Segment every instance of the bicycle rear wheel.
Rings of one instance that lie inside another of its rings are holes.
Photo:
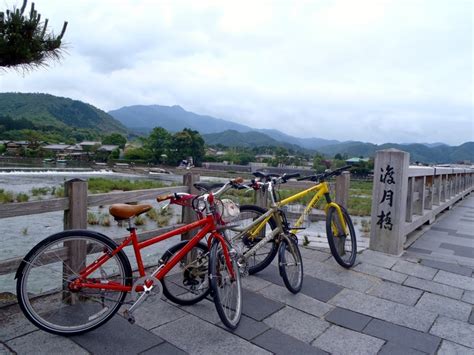
[[[16,275],[17,279],[17,296],[20,307],[27,318],[39,328],[54,334],[65,335],[76,335],[93,329],[108,321],[118,310],[124,301],[127,292],[107,289],[82,287],[77,289],[71,287],[73,281],[79,278],[79,272],[99,258],[111,253],[117,246],[111,239],[98,233],[84,230],[71,230],[52,235],[41,242],[30,251],[21,263]],[[132,273],[129,261],[124,253],[120,251],[114,255],[84,280],[99,286],[105,284],[117,286],[132,286]]]
[[[209,264],[210,280],[210,284],[216,309],[222,322],[229,328],[236,329],[241,318],[242,306],[242,295],[239,269],[236,261],[231,257],[233,271],[234,277],[232,277],[227,265],[221,243],[215,241],[211,248]]]
[[[279,270],[285,285],[289,291],[296,294],[301,290],[303,282],[303,264],[301,254],[297,242],[292,238],[287,239],[283,239],[279,248]]]
[[[250,275],[254,274],[266,268],[272,261],[276,255],[278,250],[278,247],[274,239],[272,239],[259,249],[255,253],[247,259],[248,270]],[[259,232],[256,236],[251,236],[252,229],[248,231],[240,238],[234,242],[236,247],[240,249],[244,253],[252,248],[267,235],[271,233],[277,226],[274,219],[270,218],[263,228]],[[267,212],[267,210],[258,206],[248,205],[240,206],[240,213],[238,219],[231,222],[233,224],[238,224],[238,229],[243,229],[249,225],[258,218]]]
[[[356,235],[352,221],[347,211],[341,206],[340,206],[346,228],[344,229],[341,222],[335,207],[331,207],[329,208],[326,220],[326,228],[328,241],[331,252],[337,262],[342,266],[346,268],[349,268],[354,265],[356,259],[357,249]]]
[[[163,286],[163,292],[166,297],[173,302],[182,305],[192,305],[204,299],[210,292],[209,286],[208,255],[209,254],[207,246],[203,243],[198,243],[195,247],[188,252],[164,277],[161,281]],[[165,263],[180,251],[189,241],[183,241],[168,249],[161,258]]]

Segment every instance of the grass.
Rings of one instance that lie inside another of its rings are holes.
[[[99,223],[99,219],[97,215],[93,212],[88,212],[87,215],[87,223],[90,225],[98,225]]]
[[[171,210],[167,208],[159,210],[153,208],[147,212],[146,215],[148,218],[156,222],[158,227],[168,226],[169,222],[173,214]]]
[[[361,220],[361,224],[362,230],[363,233],[368,234],[370,233],[370,225],[371,225],[370,221],[366,220]]]
[[[15,197],[13,193],[10,191],[5,191],[4,189],[0,189],[0,203],[10,203],[15,201]]]
[[[23,193],[18,193],[16,196],[16,201],[19,202],[27,202],[29,200],[29,196],[27,194]]]
[[[133,181],[122,179],[117,180],[113,179],[97,178],[90,178],[88,181],[88,189],[90,193],[106,193],[115,190],[128,191],[146,189],[160,188],[166,186],[162,183],[157,181],[145,180],[137,180]]]
[[[370,181],[351,181],[349,191],[348,211],[351,215],[360,216],[370,216],[371,212],[372,198],[372,191],[373,183]]]
[[[37,187],[33,188],[32,187],[31,192],[32,196],[36,196],[34,197],[46,195],[52,190],[50,188],[46,187],[41,187],[35,188]]]

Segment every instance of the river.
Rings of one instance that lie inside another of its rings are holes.
[[[1,245],[0,250],[0,260],[23,256],[36,244],[48,236],[63,230],[63,211],[59,211],[27,216],[14,217],[1,219],[0,228]],[[32,188],[57,188],[62,186],[66,180],[73,178],[87,179],[91,177],[104,177],[114,179],[150,179],[149,177],[118,173],[106,170],[98,171],[36,171],[19,170],[10,172],[0,171],[0,188],[15,193],[31,193]],[[144,261],[149,264],[155,263],[164,251],[179,240],[179,235],[143,250]],[[112,217],[110,227],[96,225],[87,227],[111,237],[124,236],[128,234],[125,227],[119,227]],[[0,292],[14,292],[15,288],[14,274],[0,276]],[[139,231],[156,229],[156,222],[145,217],[146,224],[137,227]],[[98,215],[108,215],[108,206],[92,207],[88,210]],[[173,210],[173,216],[169,223],[177,222],[181,210],[180,206],[170,206]],[[166,180],[182,181],[182,177],[177,175],[171,176],[167,175]],[[143,203],[148,203],[158,208],[156,201],[139,201]],[[154,175],[153,180],[160,179],[159,176]],[[44,199],[53,197],[50,195],[41,197]],[[126,254],[132,254],[130,249]],[[134,258],[131,259],[133,265]],[[33,196],[30,201],[34,200]]]

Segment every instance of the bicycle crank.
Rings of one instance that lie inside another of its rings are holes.
[[[132,313],[150,296],[161,298],[163,292],[162,283],[153,277],[145,276],[136,280],[133,285],[131,295],[133,303],[129,309],[124,311],[124,316],[131,324],[135,323],[135,319]]]

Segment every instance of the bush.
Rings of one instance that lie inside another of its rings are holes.
[[[18,202],[27,202],[29,200],[29,196],[27,194],[23,193],[19,193],[18,195],[17,193],[16,200]]]

